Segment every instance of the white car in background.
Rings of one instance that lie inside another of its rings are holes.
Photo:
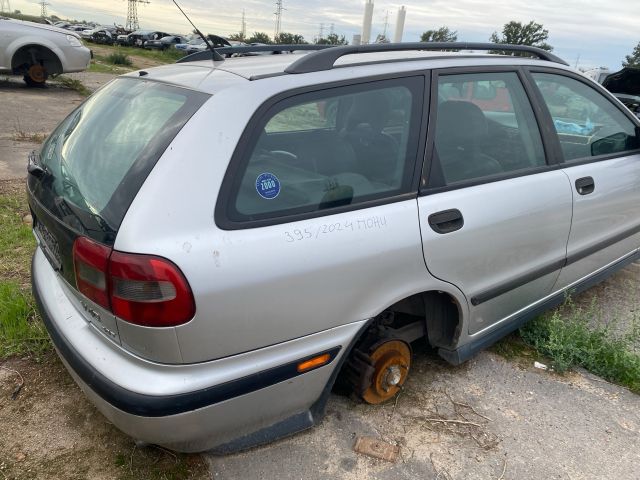
[[[92,53],[82,43],[77,33],[48,25],[0,17],[0,73],[8,73],[18,75],[23,75],[24,81],[30,86],[43,85],[49,76],[64,73],[83,71],[89,66]]]

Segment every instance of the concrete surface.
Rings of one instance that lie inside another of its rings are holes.
[[[358,404],[347,398],[332,395],[324,421],[316,428],[270,445],[227,457],[208,456],[213,478],[223,480],[244,478],[279,479],[448,479],[639,479],[640,472],[640,397],[585,373],[575,373],[565,377],[533,368],[533,357],[526,368],[485,351],[467,364],[457,367],[447,365],[431,354],[420,352],[415,357],[412,372],[398,401],[381,406]],[[401,447],[401,460],[393,464],[356,454],[352,449],[357,435],[375,436]]]

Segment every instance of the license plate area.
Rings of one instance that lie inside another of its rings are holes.
[[[57,239],[51,233],[44,224],[39,221],[37,217],[33,216],[34,222],[34,232],[40,246],[51,264],[55,270],[59,271],[62,264],[59,245]]]

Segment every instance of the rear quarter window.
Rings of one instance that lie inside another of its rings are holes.
[[[410,190],[416,164],[417,140],[423,103],[423,76],[330,89],[292,97],[276,103],[253,126],[253,138],[241,158],[235,158],[239,163],[239,168],[231,180],[230,195],[221,194],[226,205],[226,217],[233,222],[273,219],[279,221],[292,215],[320,212],[334,208],[361,204],[367,201],[391,197]]]

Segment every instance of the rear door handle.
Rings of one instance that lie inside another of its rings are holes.
[[[429,225],[436,233],[445,234],[456,231],[462,228],[464,224],[463,214],[457,209],[450,209],[431,214],[428,218]]]
[[[576,180],[575,183],[576,191],[581,195],[586,195],[592,193],[595,189],[595,183],[593,177],[587,176],[589,177],[583,177]]]

